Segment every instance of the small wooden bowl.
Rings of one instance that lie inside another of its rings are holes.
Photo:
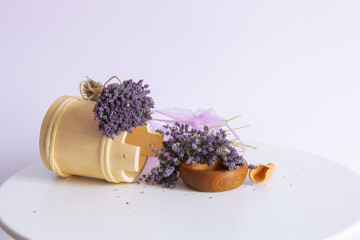
[[[180,176],[185,185],[191,188],[199,191],[210,192],[214,192],[225,191],[233,189],[239,187],[244,181],[247,175],[248,171],[248,163],[236,170],[228,170],[219,162],[209,168],[206,164],[191,164],[187,165],[183,163],[179,165],[179,170]]]

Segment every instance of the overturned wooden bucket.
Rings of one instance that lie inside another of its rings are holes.
[[[78,97],[68,96],[62,96],[53,103],[48,110],[41,125],[40,138],[40,154],[43,162],[46,167],[60,176],[66,177],[72,175],[77,175],[105,179],[110,182],[118,183],[121,182],[133,182],[140,173],[144,166],[148,156],[154,156],[153,148],[160,149],[163,139],[160,134],[148,130],[147,126],[136,127],[131,135],[124,131],[113,140],[102,135],[98,128],[98,121],[94,120],[93,108],[95,103],[83,99]]]

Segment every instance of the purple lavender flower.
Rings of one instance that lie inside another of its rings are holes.
[[[248,166],[249,169],[257,169],[258,167],[256,165],[250,164]]]
[[[241,155],[239,155],[235,148],[231,146],[231,142],[227,140],[225,131],[221,129],[215,132],[211,131],[206,125],[202,130],[198,130],[190,128],[189,125],[176,123],[174,126],[165,125],[164,127],[165,131],[157,131],[163,135],[171,136],[168,140],[164,141],[161,150],[154,150],[160,162],[159,166],[151,170],[148,174],[143,176],[145,182],[152,184],[160,184],[166,187],[174,188],[175,184],[179,177],[179,173],[178,168],[181,163],[190,164],[199,163],[211,166],[219,160],[221,161],[224,167],[230,170],[236,169],[245,164],[245,163]]]
[[[106,136],[113,139],[117,135],[124,131],[132,133],[132,129],[146,124],[151,119],[151,109],[154,108],[154,102],[152,98],[147,95],[151,92],[150,91],[147,84],[143,85],[142,86],[143,80],[138,81],[137,83],[130,79],[122,82],[121,84],[115,83],[107,85],[102,91],[99,98],[94,107],[95,120],[99,120],[99,130]]]

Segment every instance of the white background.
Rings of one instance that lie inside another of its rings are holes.
[[[228,118],[241,113],[243,117],[231,123],[233,127],[249,124],[253,125],[239,132],[243,140],[270,143],[300,149],[330,158],[360,173],[359,149],[360,119],[360,1],[183,1],[175,1],[0,1],[0,79],[1,83],[0,152],[0,184],[12,174],[27,165],[40,161],[38,150],[38,139],[41,122],[47,109],[56,98],[62,95],[79,95],[78,84],[88,76],[95,80],[103,82],[115,74],[122,79],[143,79],[150,85],[157,109],[178,106],[192,109],[213,107],[222,116]]]

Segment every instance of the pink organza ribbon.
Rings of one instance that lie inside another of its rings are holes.
[[[219,130],[221,126],[226,126],[232,133],[239,142],[242,143],[238,135],[228,124],[225,118],[221,117],[216,114],[215,110],[211,108],[209,109],[199,109],[194,112],[192,110],[177,107],[173,108],[170,108],[162,110],[154,110],[154,112],[165,116],[171,119],[168,120],[166,119],[153,118],[153,121],[155,121],[173,124],[173,123],[177,122],[190,125],[193,129],[202,130],[204,126],[208,126],[210,129],[213,128],[216,130]],[[152,126],[154,127],[154,123],[152,122]]]
[[[226,124],[226,119],[219,116],[215,113],[214,109],[199,109],[194,112],[189,109],[180,108],[176,107],[177,108],[172,108],[161,110],[154,110],[154,112],[163,115],[172,119],[173,120],[167,120],[155,118],[152,120],[168,123],[173,123],[177,122],[190,125],[193,129],[202,130],[205,125],[210,128],[214,128],[218,129],[221,126]]]

